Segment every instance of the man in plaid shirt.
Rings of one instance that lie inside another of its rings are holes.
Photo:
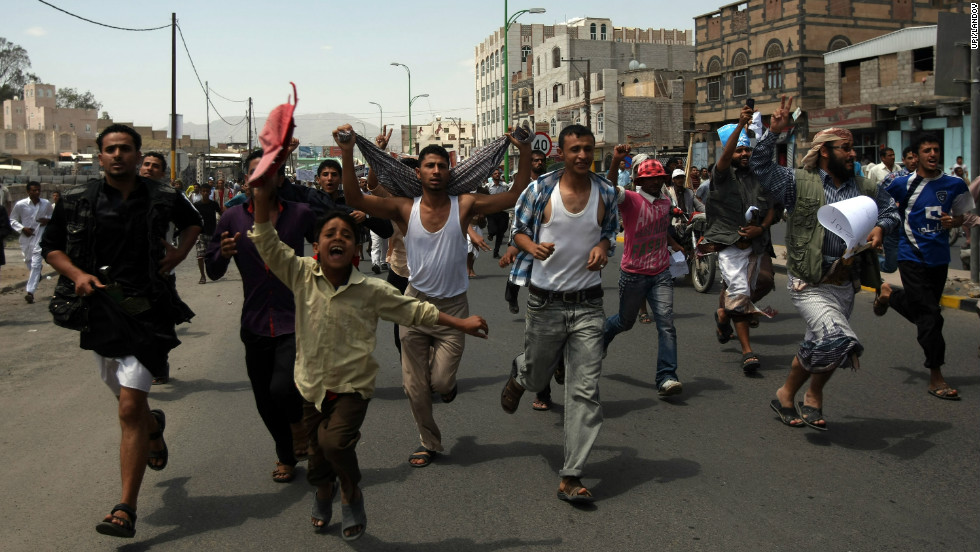
[[[547,385],[559,363],[559,355],[564,354],[565,384],[564,464],[558,475],[562,477],[557,498],[570,502],[590,502],[593,497],[580,481],[584,466],[602,424],[602,414],[597,385],[601,371],[604,317],[600,270],[606,266],[610,247],[618,228],[618,212],[615,189],[606,179],[591,172],[594,156],[595,138],[590,130],[580,125],[570,125],[559,134],[559,152],[566,169],[543,175],[522,193],[515,208],[514,243],[520,250],[512,274],[512,282],[529,288],[524,351],[513,361],[511,375],[502,393],[501,405],[509,414],[515,411],[524,390],[539,391]]]

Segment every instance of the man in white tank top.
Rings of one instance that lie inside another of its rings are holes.
[[[598,385],[601,370],[604,317],[600,270],[606,266],[610,246],[619,227],[615,188],[605,179],[591,172],[594,156],[595,138],[590,130],[580,125],[570,125],[559,135],[559,153],[566,168],[542,176],[521,195],[515,210],[514,243],[520,250],[510,278],[518,285],[527,284],[529,289],[524,352],[514,359],[511,376],[502,392],[501,405],[509,414],[514,412],[525,389],[537,392],[546,387],[563,354],[565,368],[564,464],[559,473],[562,479],[557,494],[559,499],[571,502],[591,501],[593,497],[580,481],[584,466],[602,424]]]
[[[519,170],[511,190],[496,195],[476,194],[450,195],[447,191],[450,170],[448,153],[440,146],[428,146],[421,151],[416,175],[421,182],[423,191],[419,198],[365,196],[359,188],[354,171],[353,151],[354,141],[337,142],[343,152],[343,189],[348,205],[372,216],[391,220],[403,233],[410,277],[406,295],[430,302],[442,312],[456,316],[468,316],[466,293],[469,281],[466,266],[467,244],[466,235],[470,220],[474,215],[496,213],[512,207],[530,180],[530,146],[510,137],[510,142],[521,151]],[[425,467],[443,449],[441,434],[432,414],[432,392],[441,393],[443,402],[451,402],[457,395],[456,374],[464,348],[464,333],[441,327],[401,327],[403,383],[420,436],[421,444],[409,458],[412,467]],[[336,140],[338,132],[354,133],[350,125],[343,125],[333,133]]]

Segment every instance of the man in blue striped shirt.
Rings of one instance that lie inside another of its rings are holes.
[[[875,249],[881,245],[883,237],[899,223],[892,197],[869,180],[854,176],[855,151],[850,130],[835,128],[823,130],[814,137],[813,146],[802,161],[803,168],[794,170],[774,163],[775,138],[787,127],[792,100],[783,96],[781,105],[771,117],[769,130],[758,143],[750,161],[750,166],[773,201],[783,203],[787,213],[787,271],[790,296],[808,327],[789,374],[771,405],[786,425],[799,427],[802,423],[819,430],[827,430],[822,412],[824,386],[838,367],[858,368],[858,359],[863,349],[848,321],[858,284],[857,258],[850,264],[839,262],[846,249],[845,242],[835,234],[824,231],[817,221],[817,211],[820,206],[864,195],[875,200],[878,210],[876,224],[867,239]],[[796,394],[808,379],[810,384],[803,401],[794,405]]]

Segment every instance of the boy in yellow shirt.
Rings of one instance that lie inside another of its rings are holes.
[[[307,478],[316,488],[311,521],[318,530],[328,527],[339,478],[343,516],[342,538],[353,541],[363,535],[366,525],[363,496],[358,486],[361,477],[355,451],[368,403],[374,391],[378,365],[372,355],[376,342],[376,328],[379,317],[403,326],[444,325],[478,337],[487,338],[487,321],[476,315],[462,319],[439,312],[433,305],[404,295],[385,281],[367,277],[351,268],[356,248],[357,225],[350,216],[339,211],[328,213],[317,222],[318,237],[312,248],[317,258],[297,257],[292,249],[279,240],[274,227],[279,211],[273,208],[268,189],[262,186],[252,186],[255,226],[248,234],[268,268],[293,292],[297,311],[296,322],[296,364],[294,374],[296,385],[305,400],[303,422],[310,436],[312,448]]]

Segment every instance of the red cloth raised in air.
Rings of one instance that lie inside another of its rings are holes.
[[[263,155],[255,171],[249,179],[248,184],[252,186],[260,186],[264,184],[263,176],[274,173],[285,163],[287,148],[292,138],[295,125],[293,117],[296,103],[298,101],[295,84],[291,82],[293,90],[293,101],[291,105],[287,97],[287,103],[277,106],[269,115],[259,137],[263,150]]]

